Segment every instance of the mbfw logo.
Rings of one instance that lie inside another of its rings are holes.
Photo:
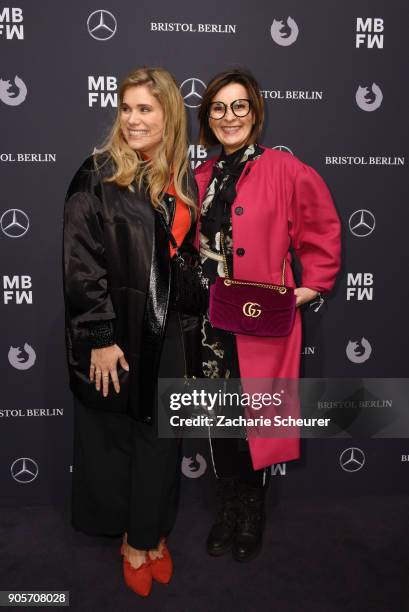
[[[111,39],[115,34],[117,30],[117,22],[115,16],[110,12],[106,10],[97,10],[90,14],[87,20],[87,28],[91,37],[99,41],[105,41]]]
[[[4,300],[4,304],[14,303],[18,305],[23,303],[32,304],[32,285],[31,276],[27,275],[18,276],[17,274],[13,276],[3,276],[3,286],[4,292],[3,296]]]
[[[347,278],[347,301],[350,301],[354,299],[358,301],[368,300],[371,301],[373,300],[373,284],[374,282],[372,273],[348,273]]]
[[[113,76],[88,76],[88,104],[90,108],[97,104],[102,108],[106,108],[107,106],[116,107],[117,105],[117,79]]]
[[[384,20],[381,18],[366,18],[358,17],[356,21],[356,48],[363,46],[369,49],[376,47],[383,50],[384,44]]]
[[[15,38],[22,41],[24,37],[23,12],[21,8],[11,7],[13,8],[5,7],[0,10],[0,36],[5,36],[6,40],[11,40]]]
[[[207,24],[200,23],[196,24],[188,23],[179,23],[151,22],[150,25],[150,30],[153,32],[180,32],[203,33],[211,33],[232,34],[236,34],[237,25],[233,24]]]
[[[271,475],[275,476],[279,475],[280,476],[285,476],[286,474],[286,463],[281,463],[277,464],[273,464],[271,467]]]
[[[273,150],[278,150],[290,153],[292,155],[294,155],[293,151],[288,147],[284,145],[277,145],[271,148],[275,149]]]
[[[206,471],[207,465],[205,458],[200,454],[196,452],[195,460],[191,457],[183,457],[181,467],[182,472],[186,477],[191,478],[198,478],[202,476]]]
[[[8,354],[8,358],[9,362],[15,369],[22,370],[27,370],[31,368],[35,363],[36,359],[36,354],[33,348],[29,344],[25,343],[23,348],[19,347],[10,347]]]
[[[260,90],[261,95],[264,99],[281,100],[311,101],[319,101],[323,99],[324,91],[306,90]]]
[[[9,106],[17,106],[21,104],[25,101],[27,94],[27,88],[25,84],[22,79],[15,75],[14,81],[14,85],[12,85],[10,80],[4,80],[0,78],[0,100],[4,103]]]
[[[188,153],[190,160],[191,167],[194,169],[201,165],[205,161],[207,157],[207,152],[206,148],[202,145],[197,145],[191,144],[188,148]]]
[[[341,454],[339,459],[340,465],[343,470],[347,472],[354,472],[358,471],[364,467],[365,461],[365,456],[364,452],[360,449],[356,447],[351,447],[344,450]]]
[[[189,108],[197,108],[200,106],[203,94],[206,88],[206,84],[200,79],[196,78],[189,78],[184,80],[180,86],[181,94],[184,100],[185,105]]]
[[[26,213],[19,209],[10,209],[5,211],[0,218],[0,226],[3,233],[10,238],[18,238],[24,236],[27,232],[29,228],[29,219]]]
[[[352,234],[357,237],[365,237],[369,235],[374,231],[376,223],[374,215],[368,210],[364,209],[360,209],[351,214],[349,221],[349,228]]]
[[[372,83],[371,87],[365,86],[359,86],[357,90],[355,95],[357,104],[360,109],[367,112],[371,112],[377,110],[381,106],[383,99],[383,94],[380,88],[376,83]]]
[[[354,363],[359,364],[364,362],[368,360],[372,352],[372,348],[369,342],[366,338],[362,337],[359,341],[350,340],[347,345],[346,350],[346,354],[349,360]]]
[[[299,34],[299,29],[297,24],[293,18],[288,17],[285,24],[283,20],[278,20],[274,19],[270,30],[272,39],[276,43],[281,46],[289,46],[293,44],[297,39]]]
[[[17,482],[21,484],[25,484],[33,482],[37,477],[39,472],[39,468],[37,463],[31,458],[23,457],[15,460],[12,464],[10,469],[12,478]]]

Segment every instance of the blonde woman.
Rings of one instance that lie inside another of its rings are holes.
[[[64,223],[64,274],[67,350],[71,386],[75,399],[74,455],[72,519],[75,528],[91,535],[123,535],[122,550],[125,582],[142,597],[149,594],[153,578],[162,583],[170,582],[172,563],[165,540],[175,521],[180,470],[180,440],[161,439],[156,436],[156,385],[158,377],[181,377],[187,374],[181,320],[169,301],[171,279],[170,260],[174,252],[160,216],[166,217],[178,245],[189,243],[194,233],[195,191],[187,160],[187,127],[183,100],[173,77],[164,69],[141,68],[131,73],[120,86],[117,116],[108,139],[102,150],[85,161],[73,179],[67,194]]]

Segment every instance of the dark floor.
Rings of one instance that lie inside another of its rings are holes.
[[[123,584],[118,539],[95,538],[74,532],[70,527],[68,510],[46,507],[1,509],[1,526],[0,589],[71,590],[71,609],[94,612],[98,610],[121,611],[135,610],[185,612],[240,612],[273,610],[277,612],[409,612],[409,497],[396,497],[291,498],[273,507],[271,495],[268,506],[269,515],[263,550],[257,559],[247,564],[238,564],[228,556],[214,559],[205,555],[204,544],[211,515],[196,498],[182,504],[176,525],[169,542],[175,565],[175,573],[171,584],[166,586],[155,584],[149,599],[139,598]]]

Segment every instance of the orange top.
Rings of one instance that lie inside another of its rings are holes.
[[[176,197],[176,208],[173,222],[171,230],[178,246],[180,246],[189,230],[191,222],[191,218],[188,206],[179,198],[176,196],[173,181],[167,190],[167,193]],[[172,258],[176,251],[170,243],[170,255]]]
[[[171,230],[178,247],[181,245],[186,235],[190,228],[191,222],[191,218],[189,208],[180,198],[176,197],[176,208],[173,222]],[[166,192],[171,195],[176,196],[173,180]],[[171,259],[177,251],[169,242],[170,252]],[[149,159],[148,155],[144,153],[141,154],[145,160]]]

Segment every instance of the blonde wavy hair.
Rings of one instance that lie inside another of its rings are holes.
[[[188,142],[186,113],[183,100],[174,77],[166,70],[162,68],[141,67],[130,73],[121,84],[118,96],[118,107],[115,121],[107,138],[101,148],[96,151],[96,155],[107,152],[114,162],[116,170],[112,176],[104,180],[108,182],[113,182],[120,186],[133,189],[132,184],[135,180],[140,190],[146,184],[152,204],[155,208],[161,207],[161,199],[173,180],[176,195],[190,207],[196,211],[196,205],[187,191],[189,168],[189,162],[187,152]],[[159,101],[164,113],[164,131],[162,141],[158,147],[156,154],[153,159],[144,159],[141,152],[136,151],[129,147],[123,135],[120,124],[121,110],[125,93],[128,88],[143,85],[148,86],[153,96]]]

